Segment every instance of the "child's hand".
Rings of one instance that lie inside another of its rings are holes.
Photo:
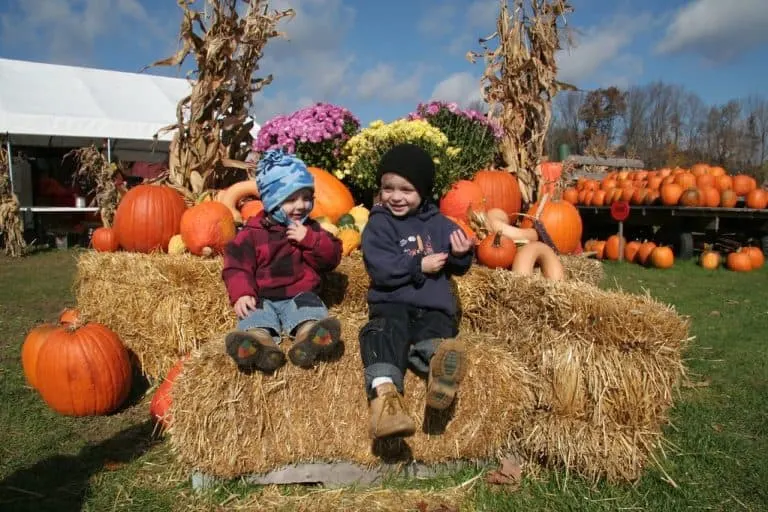
[[[305,225],[298,223],[294,221],[288,227],[286,233],[288,239],[297,242],[301,242],[307,234],[307,229]]]
[[[234,305],[234,310],[238,317],[238,318],[243,319],[248,316],[251,311],[255,311],[257,308],[257,299],[253,296],[243,296],[238,299]]]
[[[426,274],[431,274],[439,272],[443,267],[448,257],[448,253],[435,253],[423,257],[421,263],[422,272]]]
[[[451,251],[454,257],[461,257],[471,250],[474,244],[474,240],[467,237],[463,230],[459,229],[452,232],[450,236]]]

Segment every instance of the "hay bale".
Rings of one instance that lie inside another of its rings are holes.
[[[498,343],[480,335],[466,335],[470,367],[451,418],[445,413],[424,420],[425,382],[409,372],[406,379],[406,405],[419,426],[417,434],[402,443],[373,443],[368,436],[369,416],[363,385],[363,370],[357,341],[359,329],[366,319],[361,315],[346,318],[343,325],[344,355],[337,361],[321,365],[311,372],[287,365],[273,376],[241,374],[224,351],[221,339],[213,340],[194,353],[176,382],[173,393],[171,445],[180,460],[191,467],[224,478],[265,471],[293,463],[341,460],[370,465],[381,461],[414,460],[427,463],[442,462],[457,459],[486,459],[511,445],[513,433],[512,426],[534,409],[534,377]]]
[[[144,374],[154,378],[162,377],[173,366],[180,356],[199,346],[201,341],[229,330],[235,326],[235,317],[228,303],[225,288],[221,279],[221,260],[204,260],[190,255],[144,254],[127,252],[107,253],[88,251],[79,255],[75,285],[75,293],[79,310],[86,318],[106,324],[118,333],[123,341],[138,357]]]

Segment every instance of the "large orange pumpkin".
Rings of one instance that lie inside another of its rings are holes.
[[[468,211],[486,211],[486,206],[485,197],[482,190],[479,185],[472,181],[466,180],[459,180],[451,185],[451,188],[444,194],[439,203],[439,210],[446,216],[452,217],[464,221],[468,221]]]
[[[582,220],[577,208],[568,202],[560,200],[547,200],[539,218],[558,250],[562,254],[570,254],[576,251],[580,244],[583,228]],[[529,208],[527,215],[534,218],[539,207],[538,201]],[[521,224],[523,228],[533,228],[533,221],[529,218],[525,218]]]
[[[168,186],[160,185],[139,185],[127,191],[120,202],[115,213],[113,229],[116,231],[119,244],[124,250],[145,253],[156,251],[167,251],[168,243],[172,236],[179,233],[181,218],[186,208],[184,200],[180,193]]]
[[[216,201],[208,201],[200,203],[189,209],[183,214],[180,225],[181,236],[185,246],[191,254],[206,256],[223,253],[224,248],[228,242],[235,238],[236,230],[234,218],[229,208],[225,205]]]
[[[38,389],[44,401],[54,410],[62,415],[81,416],[107,414],[117,409],[128,396],[132,382],[131,364],[128,352],[116,333],[98,322],[58,328],[51,332],[40,348],[37,359],[36,376]]]
[[[22,346],[21,356],[23,372],[29,385],[33,388],[37,389],[37,377],[36,373],[39,350],[53,331],[57,329],[56,325],[46,323],[37,326],[29,331]]]
[[[309,172],[313,175],[315,190],[315,197],[313,210],[309,213],[311,218],[326,217],[335,225],[341,217],[355,206],[355,201],[350,191],[347,186],[332,174],[322,169],[314,167],[308,167]]]
[[[520,211],[522,199],[518,181],[515,175],[503,170],[480,170],[475,175],[472,181],[479,186],[485,198],[485,206],[487,209],[498,208],[506,212],[509,217],[514,220]]]
[[[98,252],[114,252],[118,250],[119,244],[116,231],[114,229],[107,227],[99,227],[91,234],[91,246]]]

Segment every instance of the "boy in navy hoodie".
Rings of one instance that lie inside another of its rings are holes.
[[[426,406],[435,409],[446,409],[451,405],[468,366],[463,343],[455,338],[458,333],[456,300],[451,289],[450,276],[466,274],[472,264],[474,243],[457,225],[441,214],[431,198],[435,169],[433,161],[427,152],[415,145],[400,143],[383,156],[378,169],[380,188],[379,203],[373,207],[362,237],[362,250],[365,266],[371,280],[368,296],[369,322],[360,330],[360,345],[367,393],[370,403],[372,438],[411,436],[417,428],[402,403],[404,373],[409,365],[422,374],[428,374]]]

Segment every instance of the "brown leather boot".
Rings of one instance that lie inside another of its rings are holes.
[[[235,361],[241,371],[249,372],[255,370],[266,372],[273,372],[285,363],[285,355],[273,339],[268,330],[261,328],[257,328],[246,331],[234,331],[227,334],[225,340],[227,352]]]
[[[340,323],[337,318],[330,317],[317,321],[306,321],[297,328],[294,343],[290,350],[288,355],[292,363],[303,368],[311,367],[317,359],[329,356],[334,353],[339,344],[341,329]]]
[[[403,404],[401,396],[393,383],[385,383],[376,388],[377,397],[370,402],[371,423],[370,428],[370,433],[373,438],[406,437],[414,434],[416,427],[414,421],[407,413]]]
[[[454,400],[459,384],[463,379],[466,373],[467,367],[464,344],[460,341],[455,339],[446,339],[439,344],[430,362],[430,368],[427,388],[426,403],[427,407],[439,410],[447,409]]]

